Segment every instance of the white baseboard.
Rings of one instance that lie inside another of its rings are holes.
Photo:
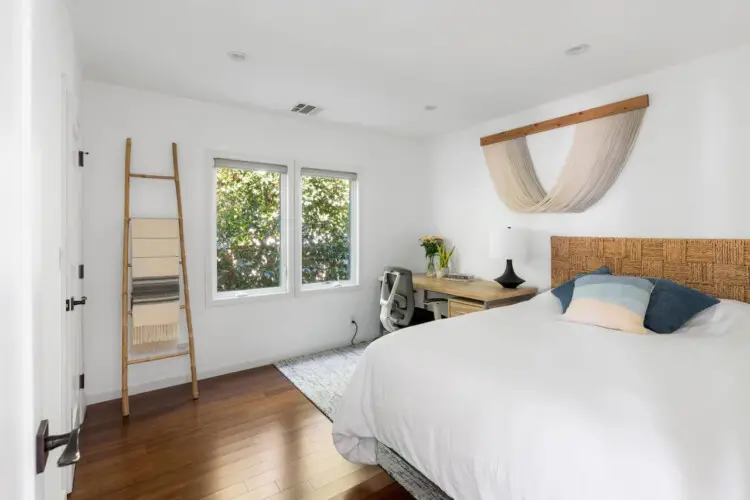
[[[332,345],[317,346],[313,350],[308,349],[302,352],[298,352],[279,358],[266,358],[250,362],[198,372],[199,381],[205,379],[251,369],[272,364],[280,360],[330,349],[346,346],[340,342]],[[130,396],[146,392],[149,392],[190,382],[190,376],[188,371],[184,376],[167,378],[151,381],[140,385],[130,386],[129,392]],[[97,393],[85,393],[86,403],[89,405],[121,398],[121,392],[118,388],[114,390]]]

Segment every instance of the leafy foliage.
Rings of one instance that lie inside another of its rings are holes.
[[[280,173],[251,171],[227,168],[218,168],[216,173],[217,251],[217,291],[232,291],[281,286],[281,225],[280,202],[281,178]]]
[[[302,176],[302,284],[319,282],[345,280],[350,279],[350,181],[346,179]]]
[[[445,243],[441,243],[439,250],[439,264],[440,268],[448,268],[451,258],[455,250],[455,245],[449,252]]]
[[[281,174],[271,172],[247,171],[238,169],[218,168],[216,188],[217,230],[217,291],[232,291],[276,287],[281,285]],[[344,280],[350,278],[350,180],[343,179],[303,176],[302,181],[302,282],[306,284],[334,280]]]

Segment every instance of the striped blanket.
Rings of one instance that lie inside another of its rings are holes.
[[[177,339],[179,335],[180,288],[179,279],[179,232],[178,221],[173,219],[131,219],[132,275],[131,306],[133,322],[132,344],[137,345],[171,341]]]

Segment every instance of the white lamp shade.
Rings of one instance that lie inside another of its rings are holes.
[[[494,259],[503,259],[522,260],[526,258],[528,251],[528,242],[527,233],[524,229],[518,228],[505,227],[491,232],[490,237],[490,257]]]

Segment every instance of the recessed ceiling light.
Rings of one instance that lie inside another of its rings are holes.
[[[433,111],[437,109],[437,106],[435,105],[425,105],[424,108],[424,110],[429,111]]]
[[[229,51],[227,54],[229,58],[233,61],[238,62],[244,62],[247,58],[247,54],[243,52],[239,51]]]
[[[586,52],[590,47],[589,45],[584,43],[585,44],[581,44],[573,46],[569,48],[565,51],[565,54],[569,56],[577,56],[582,54]]]

